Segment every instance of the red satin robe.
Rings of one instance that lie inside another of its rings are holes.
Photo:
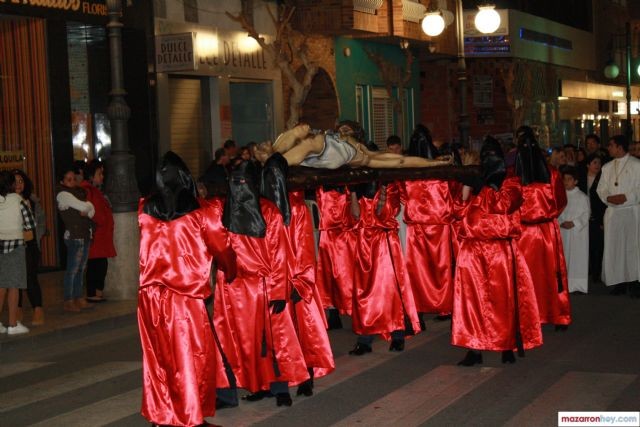
[[[289,281],[303,299],[297,303],[291,302],[288,306],[295,325],[297,334],[307,367],[313,369],[315,378],[322,377],[333,371],[335,367],[334,360],[327,332],[327,325],[319,293],[315,285],[315,254],[312,218],[304,200],[304,192],[300,191],[289,192],[289,199],[291,210],[291,218],[290,225],[285,227],[289,251],[288,256]]]
[[[486,186],[465,205],[461,212],[462,218],[459,228],[461,245],[457,260],[455,276],[452,333],[452,344],[472,349],[500,351],[511,350],[516,347],[516,331],[519,326],[524,348],[533,348],[542,344],[542,335],[531,277],[527,266],[514,241],[520,234],[520,223],[518,209],[523,200],[519,178],[507,178],[498,192]],[[514,290],[517,285],[517,304]]]
[[[453,285],[454,253],[452,225],[454,218],[454,204],[449,182],[438,180],[405,181],[401,197],[404,203],[404,221],[407,225],[406,256],[406,264],[408,280],[412,290],[417,311],[425,313],[451,313],[453,301]]]
[[[237,254],[237,276],[233,282],[227,284],[223,272],[218,272],[214,303],[214,325],[223,351],[234,373],[238,387],[254,393],[260,390],[269,390],[271,382],[288,382],[295,385],[307,380],[309,376],[290,314],[288,309],[274,315],[268,305],[272,300],[289,300],[290,291],[287,278],[287,246],[282,217],[277,207],[270,201],[261,198],[260,205],[267,227],[266,235],[263,239],[229,232],[231,245]],[[224,366],[219,362],[217,380],[219,389],[229,387],[228,379],[224,372]]]
[[[361,335],[381,334],[387,340],[391,332],[405,329],[405,315],[407,316],[415,332],[421,331],[412,293],[406,281],[402,251],[398,235],[398,223],[396,219],[400,205],[399,189],[397,184],[388,184],[386,191],[386,200],[379,216],[376,212],[381,193],[379,189],[373,199],[361,198],[359,202],[360,208],[360,216],[357,226],[357,241],[353,296],[352,328],[355,333]]]
[[[337,191],[324,191],[320,186],[315,194],[320,212],[320,231],[317,267],[317,285],[324,308],[336,307],[343,314],[352,314],[352,297],[354,266],[354,252],[356,244],[355,220],[351,214],[350,203],[350,193],[346,188],[344,194]]]
[[[535,289],[541,322],[559,325],[567,325],[571,322],[567,275],[566,265],[559,225],[557,219],[567,203],[566,193],[561,176],[556,169],[550,168],[550,183],[535,183],[523,186],[524,203],[520,209],[522,226],[522,233],[518,242],[518,246],[524,257],[531,272]],[[562,282],[563,290],[558,293],[558,273]]]
[[[219,270],[235,271],[235,255],[229,246],[228,234],[221,224],[222,206],[219,200],[214,200],[205,203],[201,208],[177,219],[167,222],[157,219],[142,212],[143,202],[139,206],[138,217],[140,229],[140,283],[137,314],[143,354],[143,386],[142,415],[150,422],[161,425],[192,426],[202,424],[205,418],[215,414],[216,361],[216,348],[204,300],[211,295],[210,274],[212,260],[214,256]]]

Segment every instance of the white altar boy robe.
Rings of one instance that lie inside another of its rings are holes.
[[[580,291],[578,292],[588,293],[589,247],[589,222],[590,212],[589,197],[576,187],[567,191],[567,205],[559,217],[558,220],[560,224],[567,221],[573,221],[574,227],[570,229],[560,228],[567,268],[568,278],[568,286],[569,292]]]
[[[602,279],[607,286],[640,280],[640,161],[627,153],[623,158],[615,159],[602,166],[602,175],[597,190],[598,196],[607,206],[604,217],[604,251],[602,275]],[[624,194],[627,200],[623,205],[615,205],[607,202],[607,197],[615,194]]]

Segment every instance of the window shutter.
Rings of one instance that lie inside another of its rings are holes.
[[[382,88],[372,88],[372,100],[371,104],[372,108],[372,134],[370,139],[378,146],[381,151],[386,151],[386,139],[393,134],[393,113],[392,102],[386,90]]]

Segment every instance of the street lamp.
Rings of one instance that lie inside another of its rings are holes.
[[[625,135],[628,141],[632,142],[633,131],[631,119],[631,76],[632,70],[631,39],[631,27],[629,22],[625,22],[625,34],[613,34],[612,37],[619,37],[624,36],[625,42],[625,59],[626,79],[626,118]],[[618,77],[620,70],[618,66],[613,59],[610,59],[605,66],[604,71],[605,78],[614,79]],[[632,71],[639,75],[640,75],[640,68]]]
[[[468,147],[469,127],[470,127],[466,104],[467,88],[467,77],[464,44],[464,21],[462,0],[456,0],[456,17],[457,51],[458,65],[457,69],[458,81],[458,86],[460,93],[460,100],[459,126],[460,142],[464,147]],[[479,11],[475,19],[476,28],[481,32],[485,34],[496,32],[500,24],[500,16],[495,10],[495,6],[487,4],[479,7]],[[441,34],[444,29],[444,20],[440,11],[431,9],[425,16],[421,24],[424,32],[430,36],[437,36]]]

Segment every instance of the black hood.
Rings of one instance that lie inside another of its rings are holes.
[[[273,153],[265,163],[262,170],[262,177],[260,185],[260,195],[273,202],[278,208],[282,215],[284,224],[289,226],[291,214],[288,196],[287,186],[288,164],[285,158],[279,153]]]
[[[492,188],[495,190],[499,190],[506,176],[506,169],[503,152],[499,142],[495,138],[488,136],[485,139],[481,149],[480,156],[484,185]]]
[[[258,175],[256,166],[250,161],[243,161],[232,170],[228,179],[229,187],[226,199],[223,215],[223,225],[230,231],[237,234],[247,235],[253,237],[264,237],[266,234],[266,224],[261,212],[260,203],[260,196],[258,190]]]
[[[521,178],[522,185],[526,185],[537,182],[546,183],[550,183],[550,174],[545,159],[536,139],[533,130],[526,126],[521,126],[516,133],[517,139],[517,153],[515,163],[515,172],[517,176]]]
[[[462,166],[462,162],[460,154],[457,147],[453,144],[447,143],[441,146],[438,151],[438,156],[443,156],[448,155],[453,157],[453,166]]]
[[[173,152],[169,150],[163,157],[156,170],[155,179],[155,189],[151,196],[146,199],[143,210],[147,214],[162,220],[169,221],[178,218],[191,212],[199,208],[199,204],[196,197],[196,186],[187,166],[181,158]]]
[[[431,134],[428,128],[422,125],[418,125],[415,129],[410,139],[410,143],[407,152],[407,156],[416,156],[434,160],[438,155],[438,151],[434,145]]]

